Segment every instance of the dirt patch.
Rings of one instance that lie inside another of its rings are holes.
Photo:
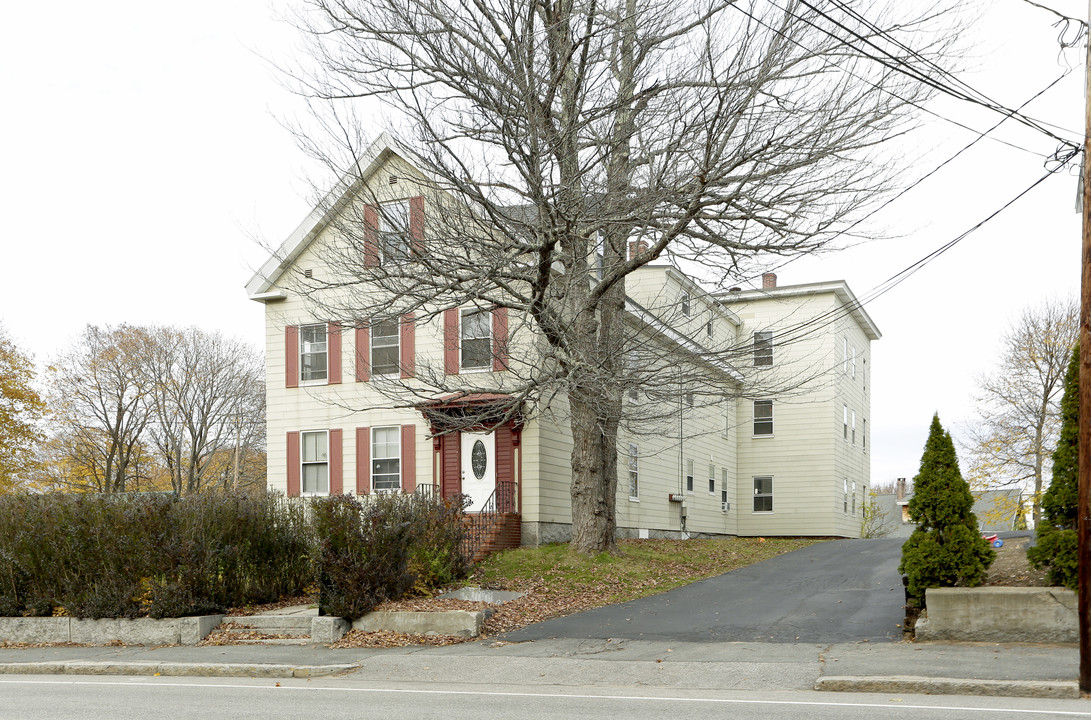
[[[996,558],[990,567],[986,577],[985,586],[1030,587],[1046,587],[1050,585],[1046,579],[1047,571],[1043,569],[1035,569],[1028,562],[1026,554],[1031,538],[1021,537],[1005,539],[1003,548],[996,548]]]

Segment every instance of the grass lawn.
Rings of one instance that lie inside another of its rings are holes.
[[[815,539],[751,538],[727,538],[707,540],[621,540],[617,556],[605,554],[590,557],[572,553],[565,544],[511,550],[493,555],[478,565],[468,584],[525,593],[524,597],[501,606],[486,623],[486,634],[510,631],[546,619],[655,594],[765,560],[819,542]]]

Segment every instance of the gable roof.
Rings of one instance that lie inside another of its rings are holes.
[[[254,274],[245,286],[249,298],[259,302],[277,301],[286,297],[285,290],[274,290],[277,282],[311,243],[326,227],[349,198],[354,189],[369,178],[393,156],[399,156],[408,161],[423,174],[413,154],[384,131],[356,160],[354,171],[345,172],[333,188]]]
[[[862,304],[854,295],[844,280],[822,282],[782,286],[771,288],[718,293],[717,298],[725,304],[747,300],[751,301],[789,297],[796,297],[826,293],[833,293],[847,309],[850,316],[854,319],[870,340],[879,340],[882,335],[877,326],[864,309]]]

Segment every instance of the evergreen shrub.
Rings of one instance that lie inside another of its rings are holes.
[[[907,597],[919,607],[924,607],[925,590],[930,587],[977,586],[984,581],[986,571],[996,555],[979,533],[977,519],[972,511],[973,499],[968,485],[961,475],[953,442],[949,434],[943,430],[937,414],[933,418],[918,474],[914,479],[914,494],[908,505],[910,519],[918,525],[902,547],[902,559],[899,569],[907,578]]]
[[[1052,456],[1053,465],[1051,482],[1042,499],[1042,521],[1037,530],[1037,544],[1027,551],[1028,560],[1036,567],[1048,567],[1047,579],[1050,583],[1076,589],[1078,577],[1077,527],[1078,507],[1079,345],[1074,349],[1066,371],[1064,391],[1061,403],[1062,424],[1058,445]]]

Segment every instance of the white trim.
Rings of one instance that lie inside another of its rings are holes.
[[[381,425],[371,427],[369,434],[369,456],[368,480],[371,493],[401,493],[403,477],[402,450],[402,429],[400,425]],[[375,432],[380,429],[385,430],[394,429],[397,440],[398,479],[396,487],[379,489],[375,487],[374,472],[374,463],[376,459],[391,459],[390,457],[376,458],[375,453]]]
[[[872,319],[843,280],[838,280],[778,287],[774,289],[748,290],[736,292],[727,292],[717,293],[715,297],[722,302],[728,304],[742,300],[750,300],[772,298],[807,296],[829,293],[834,293],[842,303],[850,308],[849,312],[871,340],[878,340],[883,336]]]
[[[303,430],[299,431],[299,469],[300,497],[327,497],[330,493],[330,485],[331,481],[330,472],[330,465],[329,458],[330,454],[329,429],[316,429],[312,430]],[[309,492],[304,490],[304,469],[305,465],[318,465],[323,463],[326,467],[326,483],[327,487],[324,492],[313,491]],[[326,461],[316,461],[306,462],[304,459],[304,436],[310,434],[316,434],[320,433],[325,436],[326,456]]]

